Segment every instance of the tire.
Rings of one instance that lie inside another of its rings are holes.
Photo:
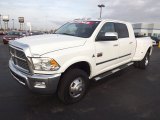
[[[134,62],[134,66],[137,68],[139,68],[139,62],[135,61],[137,62]]]
[[[70,104],[75,103],[79,101],[85,96],[88,86],[89,81],[87,73],[82,70],[78,69],[71,69],[67,71],[65,72],[67,73],[64,73],[61,79],[58,89],[58,96],[61,101],[66,104]]]
[[[8,44],[8,42],[3,40],[4,45],[5,44]]]
[[[135,61],[134,66],[141,69],[146,69],[148,66],[150,62],[150,57],[148,51],[147,53],[143,59],[144,60],[136,62]]]

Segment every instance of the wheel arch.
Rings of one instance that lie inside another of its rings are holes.
[[[140,61],[144,58],[147,53],[149,53],[150,57],[151,56],[153,47],[151,46],[146,47],[142,46],[138,46],[140,47],[137,47],[135,54],[133,58],[133,61]]]
[[[89,62],[85,61],[78,61],[76,62],[75,62],[72,64],[66,67],[63,73],[61,74],[63,74],[67,71],[71,69],[76,68],[80,69],[86,72],[89,77],[91,74],[92,69],[91,68],[91,64]]]
[[[150,46],[147,51],[149,54],[151,56],[153,48],[154,47]]]

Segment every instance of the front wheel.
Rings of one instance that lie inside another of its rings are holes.
[[[77,69],[71,69],[69,70],[63,75],[59,85],[58,92],[58,96],[60,100],[64,103],[69,104],[77,102],[83,98],[86,93],[88,85],[89,79],[88,80],[88,75],[83,70]]]

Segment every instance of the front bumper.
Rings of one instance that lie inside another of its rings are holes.
[[[38,74],[32,74],[34,75],[27,74],[18,70],[11,60],[9,62],[9,68],[12,75],[19,83],[27,87],[32,91],[44,94],[51,94],[56,92],[59,81],[61,74],[50,75]]]

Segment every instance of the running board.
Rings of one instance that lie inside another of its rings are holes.
[[[119,67],[104,73],[97,76],[93,78],[95,81],[98,81],[106,77],[119,71],[127,67],[132,65],[133,63],[134,62],[129,62],[131,63],[128,63]]]

